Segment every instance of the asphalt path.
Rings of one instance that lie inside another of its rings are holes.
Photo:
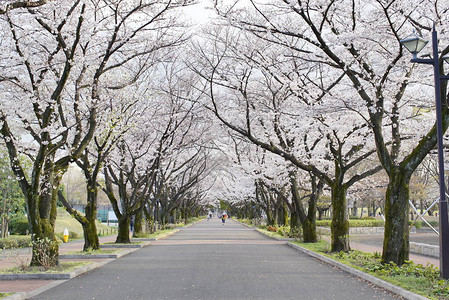
[[[85,274],[65,282],[31,299],[106,299],[110,300],[115,299],[401,299],[392,294],[310,257],[289,247],[282,242],[266,238],[254,230],[231,220],[222,225],[220,220],[216,218],[209,221],[202,221],[181,231],[167,239],[153,242],[151,246],[146,247]]]

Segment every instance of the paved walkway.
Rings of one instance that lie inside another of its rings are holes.
[[[252,229],[230,220],[224,225],[216,218],[209,221],[202,221],[164,240],[152,242],[151,246],[145,247],[90,272],[63,283],[33,298],[34,299],[173,299],[397,299],[399,298],[381,289],[286,246],[284,242],[268,239]]]
[[[272,252],[271,247],[283,247],[284,242],[263,238],[252,230],[242,226],[230,220],[224,227],[219,220],[213,219],[209,222],[205,221],[181,232],[169,239],[152,242],[153,249],[176,249],[185,248],[186,251],[177,253],[177,257],[188,259],[187,252],[191,257],[193,249],[202,254],[205,249],[204,263],[198,255],[194,255],[197,265],[192,266],[193,270],[204,272],[199,266],[212,270],[212,276],[218,282],[222,282],[223,278],[214,275],[223,273],[219,270],[223,267],[216,263],[223,260],[223,252],[230,254],[236,251],[241,251],[245,248],[252,249],[255,256],[260,255],[258,252],[263,249],[268,249]],[[0,291],[9,292],[28,292],[56,285],[61,282],[48,280],[28,280],[0,281]],[[382,252],[382,245],[383,235],[351,235],[351,248],[367,252]],[[14,255],[6,255],[9,251],[0,251],[0,269],[16,265],[18,263],[13,260]],[[431,234],[412,234],[411,241],[433,244],[439,239]],[[76,250],[81,250],[84,242],[80,240],[60,245],[60,254]],[[415,263],[439,265],[439,259],[411,254],[410,257]],[[236,269],[242,270],[243,264],[227,259],[223,265],[225,269],[230,269],[231,274]],[[116,236],[100,237],[101,243],[114,241]],[[260,275],[267,280],[278,280],[268,272]],[[29,255],[29,250],[22,250],[18,252],[21,259]],[[268,262],[272,260],[266,252],[264,262]],[[217,256],[213,259],[207,257],[212,254]],[[260,265],[260,259],[252,264]],[[245,253],[244,257],[251,256],[251,253]],[[295,260],[301,254],[295,253]],[[262,295],[256,299],[265,299]],[[301,276],[296,269],[296,276]],[[254,274],[245,272],[250,277]],[[278,256],[277,251],[273,256]],[[215,299],[221,299],[218,295]],[[293,261],[292,265],[298,263]],[[247,268],[252,269],[252,265]]]

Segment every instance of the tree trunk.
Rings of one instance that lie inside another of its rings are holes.
[[[8,219],[7,221],[8,212],[6,208],[7,196],[7,191],[6,189],[7,188],[3,189],[3,202],[1,216],[1,238],[5,238],[7,237],[8,225]]]
[[[154,215],[155,217],[154,205],[153,207],[152,202],[149,202],[149,208],[144,208],[144,212],[146,223],[147,231],[149,234],[153,234],[155,231],[155,223],[154,221],[155,219]]]
[[[122,213],[122,217],[118,219],[118,234],[116,239],[116,243],[130,243],[130,232],[129,234],[130,228],[130,217]]]
[[[305,243],[316,243],[318,240],[316,228],[316,223],[311,221],[308,218],[301,223],[303,231],[303,239]]]
[[[91,182],[89,181],[87,185],[87,203],[85,207],[85,222],[81,222],[83,228],[84,238],[84,242],[83,251],[94,250],[100,249],[98,234],[96,226],[97,210],[97,198],[98,190],[96,182]]]
[[[349,225],[347,208],[346,193],[347,189],[345,185],[341,184],[335,183],[332,189],[332,204],[333,212],[332,216],[331,233],[331,252],[350,251],[349,238]]]
[[[289,214],[288,207],[286,203],[283,203],[282,210],[283,208],[283,221],[282,225],[284,226],[288,226],[288,218]]]
[[[385,228],[383,250],[382,263],[393,262],[398,265],[401,265],[409,259],[409,229],[408,225],[409,197],[409,185],[410,175],[404,174],[403,170],[395,170],[390,176],[390,180],[386,191],[385,212]]]
[[[316,213],[316,199],[312,199],[316,196],[316,184],[312,184],[313,191],[309,203],[309,213],[306,215],[305,211],[302,204],[299,194],[296,178],[296,174],[291,171],[290,177],[292,197],[295,204],[296,212],[295,212],[301,224],[303,231],[303,241],[306,243],[316,243],[318,240],[316,229],[316,225],[314,213]],[[312,176],[312,182],[314,182],[315,177]],[[315,208],[313,207],[315,204]]]
[[[59,265],[59,246],[54,233],[54,229],[56,218],[56,209],[59,187],[63,171],[58,174],[55,173],[53,159],[52,155],[46,158],[43,174],[41,178],[40,186],[33,186],[29,191],[26,198],[28,208],[27,213],[31,231],[33,244],[32,251],[31,266],[44,266],[46,263],[48,267]]]
[[[81,223],[82,225],[84,236],[84,242],[83,251],[96,250],[100,249],[99,239],[98,237],[97,230],[95,222],[95,219],[84,223]],[[87,219],[87,214],[86,217]]]
[[[291,216],[290,223],[290,233],[293,234],[298,232],[300,227],[300,223],[298,218],[298,214],[296,210],[296,205],[294,201],[292,204]]]
[[[54,227],[49,219],[39,219],[39,221],[35,222],[33,217],[31,219],[33,223],[35,223],[35,228],[39,227],[38,233],[33,233],[33,237],[32,256],[30,266],[57,266],[59,259],[59,245],[54,234]]]
[[[144,208],[143,203],[142,201],[140,208],[136,214],[134,218],[134,226],[133,237],[142,236],[144,232],[143,225],[143,212]]]

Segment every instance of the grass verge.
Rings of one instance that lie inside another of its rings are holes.
[[[160,239],[169,235],[178,230],[177,228],[166,228],[168,229],[164,229],[156,231],[155,233],[149,234],[146,233],[138,235],[137,237],[133,237],[134,241],[141,239]]]
[[[139,245],[145,243],[145,241],[132,241],[129,243],[121,243],[109,242],[103,243],[99,246],[101,247],[101,245]]]
[[[97,250],[81,251],[83,250],[77,251],[71,251],[60,254],[62,255],[84,255],[86,256],[91,255],[110,254],[115,254],[120,252],[124,250],[122,249],[115,249],[112,248],[108,249],[101,249]]]
[[[0,273],[5,274],[18,274],[41,273],[47,273],[51,274],[56,273],[68,273],[73,271],[81,267],[91,264],[91,262],[78,261],[76,262],[63,262],[58,265],[47,270],[45,268],[37,266],[18,266],[4,269],[0,269]]]

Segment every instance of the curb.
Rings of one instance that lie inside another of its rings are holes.
[[[409,242],[410,246],[410,253],[414,253],[416,254],[428,256],[436,258],[439,258],[440,256],[439,254],[440,250],[439,246],[435,245],[424,244],[424,243]]]
[[[82,267],[78,268],[71,272],[67,273],[32,273],[22,274],[18,273],[12,274],[0,274],[0,280],[67,280],[75,277],[104,265],[113,260],[109,260],[104,262],[94,262]]]
[[[322,255],[297,245],[290,242],[286,242],[288,246],[294,249],[302,252],[317,259],[340,269],[353,275],[363,279],[386,290],[390,291],[398,295],[410,300],[428,300],[428,298],[414,293],[395,285],[361,271],[353,268],[347,265],[341,263]]]
[[[22,300],[26,299],[26,293],[24,292],[19,292],[17,293],[16,293],[7,297],[3,298],[3,300]]]
[[[136,249],[142,248],[150,244],[150,242],[148,241],[137,244],[113,244],[115,243],[109,244],[103,244],[102,243],[101,248],[123,248],[127,249],[132,248],[138,248]]]
[[[129,250],[124,250],[114,254],[92,254],[86,255],[68,254],[64,255],[66,254],[59,255],[60,260],[61,259],[114,259],[119,258],[128,254],[135,251],[135,249],[127,249]]]
[[[159,236],[155,238],[132,238],[131,241],[138,242],[148,242],[155,241],[169,237],[174,234],[180,231],[181,228],[183,228],[185,227],[180,227],[180,228],[176,228],[172,231],[165,234]],[[150,244],[152,243],[144,243],[145,246]]]

